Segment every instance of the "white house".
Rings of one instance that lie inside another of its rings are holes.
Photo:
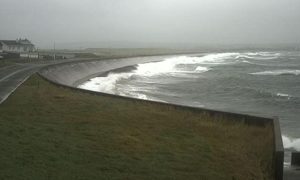
[[[7,53],[16,53],[21,54],[19,53],[33,52],[35,49],[34,45],[27,39],[18,39],[16,40],[0,40],[0,52]]]

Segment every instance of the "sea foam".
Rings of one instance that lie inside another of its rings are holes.
[[[285,97],[289,99],[292,97],[291,95],[282,93],[277,93],[276,96],[281,97]]]
[[[223,64],[229,59],[233,56],[237,55],[239,53],[217,53],[215,54],[211,54],[200,57],[179,56],[177,57],[169,58],[163,61],[141,64],[138,65],[136,70],[134,73],[145,76],[151,76],[160,74],[173,73],[188,73],[193,72],[193,71],[183,70],[177,67],[181,65],[206,64],[213,64],[217,65],[219,64]],[[205,72],[209,70],[209,68],[203,66],[199,66],[194,70],[195,73],[204,72]]]
[[[105,77],[98,77],[90,79],[89,81],[77,87],[84,89],[108,93],[113,94],[123,95],[127,95],[143,99],[149,99],[145,95],[135,91],[134,89],[126,89],[127,93],[123,93],[117,89],[117,83],[123,79],[128,79],[133,76],[144,77],[149,77],[162,74],[168,74],[172,76],[183,77],[192,77],[191,73],[196,74],[203,73],[211,70],[211,68],[199,65],[208,63],[211,64],[218,64],[223,63],[227,60],[238,54],[239,53],[218,53],[214,54],[210,54],[200,57],[178,56],[179,57],[168,58],[164,60],[159,62],[155,62],[140,64],[138,64],[134,70],[130,72],[118,73],[111,72]],[[192,65],[195,64],[198,66],[194,69],[182,69],[177,66],[184,65]]]
[[[200,57],[186,56],[178,56],[166,59],[162,61],[157,62],[153,62],[135,65],[137,67],[129,72],[125,72],[119,73],[113,72],[109,73],[106,77],[98,77],[94,78],[83,84],[78,87],[80,88],[113,94],[123,95],[127,95],[139,98],[145,99],[149,98],[142,93],[144,89],[139,89],[139,92],[133,88],[125,87],[130,89],[123,89],[117,85],[119,81],[129,79],[135,76],[141,78],[150,78],[153,76],[166,75],[181,78],[194,78],[197,74],[204,73],[211,70],[216,66],[230,64],[234,63],[239,62],[241,57],[263,57],[270,58],[277,57],[278,54],[266,52],[261,52],[253,53],[214,53],[205,55]],[[295,71],[265,72],[251,73],[257,75],[264,75],[280,73],[293,73],[298,75],[300,73],[300,69]],[[144,90],[145,92],[148,90]]]
[[[285,149],[293,149],[295,150],[300,151],[300,138],[292,138],[285,135],[282,136],[283,144]]]
[[[246,52],[244,53],[240,53],[237,57],[236,55],[236,59],[246,59],[263,60],[269,60],[276,59],[282,55],[280,53],[268,52]]]
[[[300,75],[300,70],[282,69],[284,70],[276,70],[270,71],[266,71],[251,73],[249,74],[256,75],[271,75],[275,76],[282,75]]]

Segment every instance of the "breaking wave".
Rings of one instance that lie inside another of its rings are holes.
[[[126,89],[121,89],[125,87],[118,87],[118,82],[122,80],[130,80],[130,78],[139,77],[143,77],[145,78],[155,76],[161,76],[161,75],[174,77],[181,78],[195,78],[199,74],[207,72],[213,69],[213,67],[220,65],[233,64],[237,62],[241,62],[250,63],[251,59],[273,59],[278,57],[281,53],[265,52],[251,52],[237,53],[234,52],[230,53],[220,53],[208,54],[200,57],[194,56],[179,56],[165,59],[163,61],[139,64],[133,67],[127,67],[126,71],[116,72],[113,71],[109,73],[104,77],[96,77],[91,79],[87,82],[78,86],[79,88],[102,92],[113,94],[121,95],[130,96],[142,99],[150,99],[146,95],[142,93],[143,89],[136,90],[134,87],[126,86]],[[258,75],[267,75],[292,74],[296,75],[300,74],[300,70],[280,70],[276,71],[269,71],[253,73],[251,74]],[[277,96],[288,97],[283,94],[278,93]],[[147,90],[144,88],[145,92]]]
[[[200,64],[204,65],[211,64],[216,64],[214,65],[222,64],[226,63],[226,60],[231,59],[233,55],[234,56],[238,54],[239,53],[221,53],[217,54],[210,54],[205,56],[199,57],[180,56],[166,59],[165,61],[141,64],[137,65],[137,69],[134,73],[145,76],[151,76],[160,74],[173,73],[194,73],[205,72],[209,70],[209,68],[204,66],[199,66],[195,69],[189,69],[184,67],[188,65]]]
[[[199,66],[194,70],[197,72],[206,72],[210,70],[210,68]]]
[[[110,73],[105,77],[96,77],[91,79],[87,82],[83,84],[78,86],[79,88],[86,89],[94,91],[104,92],[107,93],[111,93],[115,94],[116,92],[116,87],[115,85],[120,79],[125,78],[123,79],[129,78],[131,77],[133,73]]]
[[[257,62],[252,62],[252,59],[258,60],[279,58],[278,57],[282,54],[273,52],[247,52],[237,53],[234,52],[230,53],[219,53],[207,54],[201,57],[193,56],[178,56],[166,59],[162,61],[146,63],[128,67],[121,71],[111,71],[104,77],[96,77],[79,86],[79,88],[125,96],[129,96],[144,99],[151,99],[146,96],[144,92],[151,92],[144,86],[150,86],[148,85],[143,85],[144,87],[138,87],[127,85],[119,85],[121,80],[128,81],[132,79],[140,78],[141,81],[148,80],[155,76],[174,77],[178,80],[197,78],[201,74],[213,70],[215,66],[222,65],[232,64],[240,62],[254,64]],[[273,71],[268,71],[249,73],[253,75],[300,75],[300,70],[275,70]],[[290,99],[290,95],[281,93],[273,94],[272,92],[272,96],[282,97]]]
[[[256,75],[271,75],[275,76],[282,75],[300,75],[300,70],[295,70],[285,69],[283,70],[279,70],[267,71],[259,72],[251,73],[249,74]]]
[[[149,77],[163,74],[172,76],[183,77],[191,77],[191,74],[197,74],[206,72],[212,69],[206,66],[208,64],[212,64],[216,65],[221,64],[225,64],[227,60],[232,59],[232,57],[238,55],[238,53],[218,53],[216,54],[210,54],[205,56],[199,57],[195,57],[181,56],[165,59],[164,61],[147,63],[141,64],[136,65],[136,68],[132,68],[130,72],[124,72],[120,73],[110,72],[107,76],[103,77],[98,77],[90,79],[89,81],[79,86],[79,88],[119,95],[127,95],[143,99],[150,99],[146,95],[136,91],[133,87],[127,87],[126,93],[122,92],[117,86],[117,83],[122,80],[130,79],[134,76],[143,77]],[[195,67],[191,67],[188,65],[198,65]]]
[[[254,52],[249,52],[247,53],[242,53],[237,56],[236,59],[247,59],[264,60],[269,60],[276,59],[282,55],[280,53],[268,52],[258,52],[252,53]]]
[[[293,97],[292,96],[288,94],[281,93],[277,93],[276,96],[281,97],[285,97],[289,99]]]
[[[285,149],[290,149],[300,151],[300,138],[292,138],[285,135],[282,136],[283,144]]]

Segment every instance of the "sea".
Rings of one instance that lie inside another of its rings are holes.
[[[137,98],[212,109],[272,117],[279,116],[282,133],[282,138],[285,150],[285,165],[289,165],[290,159],[290,152],[295,150],[300,151],[300,50],[270,50],[266,51],[252,50],[241,50],[243,51],[213,52],[194,54],[167,56],[159,61],[141,64],[125,68],[123,71],[111,72],[103,76],[93,78],[79,86],[84,89]]]

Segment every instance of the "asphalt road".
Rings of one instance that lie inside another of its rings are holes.
[[[12,65],[6,66],[0,68],[0,104],[7,99],[10,94],[31,75],[36,72],[41,68],[45,66],[53,64],[57,64],[76,61],[89,60],[88,58],[84,59],[74,59],[64,60],[50,61],[42,63],[17,63]]]
[[[18,65],[14,65],[3,67],[0,70],[0,104],[23,82],[32,74],[38,71],[41,67],[45,66],[46,65],[28,64],[16,64]]]

